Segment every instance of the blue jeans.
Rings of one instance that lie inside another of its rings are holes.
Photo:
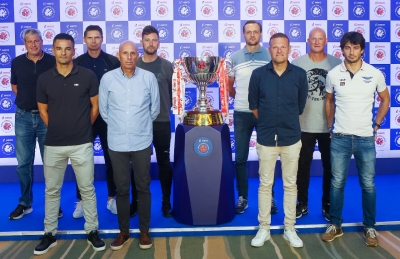
[[[234,111],[234,131],[236,148],[235,157],[236,181],[236,187],[238,191],[238,196],[243,196],[246,200],[248,196],[248,180],[247,163],[249,152],[249,144],[252,133],[257,124],[257,120],[254,115],[250,112],[246,112]]]
[[[363,223],[366,228],[374,228],[375,224],[376,210],[376,192],[374,180],[375,174],[375,168],[376,154],[374,137],[362,137],[351,135],[345,135],[336,133],[332,135],[331,146],[331,154],[332,176],[330,196],[330,212],[332,223],[340,227],[343,221],[342,216],[342,212],[344,204],[344,188],[346,183],[351,156],[354,155],[362,193]]]
[[[28,207],[32,205],[33,199],[32,189],[33,181],[33,166],[35,153],[36,139],[38,140],[41,155],[43,161],[44,147],[44,142],[46,135],[47,129],[38,112],[36,113],[27,112],[17,107],[15,118],[16,151],[16,156],[18,164],[17,168],[17,172],[20,181],[21,195],[19,199],[19,203],[24,206]]]

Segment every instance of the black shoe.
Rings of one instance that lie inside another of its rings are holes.
[[[161,207],[162,212],[162,216],[167,218],[172,217],[172,212],[173,214],[171,204],[169,200],[163,200],[162,203],[162,209]]]
[[[97,230],[93,230],[88,234],[87,243],[92,246],[92,248],[96,251],[101,251],[105,250],[106,244],[105,246],[105,242],[101,239],[100,240],[99,234]]]
[[[57,245],[57,241],[55,236],[54,236],[50,233],[45,233],[45,235],[41,238],[41,242],[40,243],[34,250],[34,254],[37,255],[41,255],[47,253],[49,249]]]
[[[58,217],[59,218],[63,217],[63,212],[60,206],[59,210]]]
[[[32,206],[26,207],[22,205],[20,203],[15,210],[10,213],[9,218],[9,219],[14,220],[22,218],[23,216],[32,212],[33,210]]]
[[[296,218],[300,218],[301,217],[304,215],[308,214],[308,206],[303,204],[304,203],[299,202],[296,206]]]
[[[135,217],[137,214],[138,209],[136,208],[138,207],[137,200],[136,202],[132,202],[130,205],[130,218]]]
[[[278,207],[276,206],[276,202],[274,198],[272,198],[271,205],[271,214],[277,214],[278,212]]]
[[[329,222],[331,221],[331,217],[329,213],[330,211],[330,205],[328,202],[327,204],[323,204],[322,209],[322,214],[327,221]]]

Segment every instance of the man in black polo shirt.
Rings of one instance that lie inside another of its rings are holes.
[[[69,34],[59,33],[53,40],[53,50],[56,60],[56,67],[44,73],[39,77],[37,85],[37,99],[40,116],[48,127],[44,147],[44,173],[46,186],[45,193],[45,234],[41,242],[34,250],[34,254],[39,255],[46,253],[49,249],[57,244],[56,236],[58,224],[57,213],[54,209],[59,207],[60,201],[60,193],[67,164],[69,159],[74,170],[81,196],[84,209],[84,215],[86,222],[84,227],[88,235],[87,241],[95,251],[105,250],[105,244],[98,236],[98,219],[96,199],[93,182],[94,178],[94,163],[92,137],[92,124],[96,119],[99,113],[98,106],[98,93],[99,83],[94,73],[87,69],[73,64],[72,58],[75,54],[74,45],[74,39]]]
[[[35,153],[36,139],[37,138],[41,155],[43,159],[43,145],[47,130],[46,126],[40,118],[36,100],[36,83],[39,75],[52,68],[55,64],[55,58],[42,50],[43,42],[40,31],[36,29],[27,29],[24,33],[24,44],[27,52],[13,59],[11,67],[11,79],[12,89],[16,97],[15,103],[17,106],[15,117],[16,155],[18,164],[17,168],[17,172],[20,181],[21,195],[17,208],[9,214],[9,219],[19,219],[33,211],[32,205],[33,201],[32,184],[33,186],[33,165]],[[61,209],[59,217],[62,215]]]
[[[308,92],[308,82],[305,70],[293,65],[288,62],[288,55],[290,51],[290,45],[288,37],[282,33],[276,33],[269,40],[269,50],[272,61],[265,65],[254,70],[249,83],[249,108],[257,119],[257,151],[259,159],[259,166],[260,184],[258,192],[258,205],[259,211],[258,218],[260,226],[256,236],[251,240],[251,246],[261,247],[266,240],[270,239],[271,209],[271,193],[276,161],[280,155],[282,167],[282,177],[284,188],[284,211],[285,215],[284,222],[285,227],[284,234],[284,239],[288,241],[292,247],[303,247],[303,242],[297,235],[295,228],[297,188],[296,184],[299,154],[301,147],[301,132],[299,118],[304,109]]]
[[[96,74],[98,81],[100,81],[103,75],[107,72],[119,67],[120,63],[117,57],[113,56],[102,51],[101,46],[103,39],[103,30],[97,25],[90,25],[85,29],[84,36],[84,41],[88,49],[86,53],[81,55],[74,60],[74,64],[84,67],[91,70]],[[93,141],[98,136],[99,136],[104,156],[104,160],[106,168],[106,178],[108,194],[107,207],[113,214],[117,214],[116,202],[114,198],[116,195],[116,188],[113,177],[113,170],[110,158],[108,152],[107,125],[100,115],[92,125],[93,133]],[[76,189],[76,196],[79,201],[76,205],[73,214],[74,219],[83,217],[83,212],[82,199],[77,186]]]

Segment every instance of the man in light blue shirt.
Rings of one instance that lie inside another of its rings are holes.
[[[114,172],[114,179],[117,190],[116,200],[120,233],[110,246],[112,250],[120,250],[129,239],[130,215],[130,162],[132,164],[138,197],[138,207],[140,238],[139,245],[141,249],[148,249],[153,245],[149,233],[151,202],[150,184],[151,178],[149,174],[153,123],[160,111],[160,105],[158,83],[154,74],[135,66],[139,56],[136,45],[130,41],[126,41],[121,44],[117,55],[121,63],[121,67],[106,73],[101,80],[99,94],[99,104],[101,116],[108,125],[108,135],[109,152]]]

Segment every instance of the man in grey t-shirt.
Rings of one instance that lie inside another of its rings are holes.
[[[302,147],[298,164],[297,184],[298,192],[296,211],[296,217],[298,218],[308,213],[308,191],[310,179],[310,170],[316,141],[318,141],[318,148],[321,154],[323,170],[322,197],[322,213],[326,220],[330,221],[329,211],[330,201],[331,163],[330,165],[330,129],[327,128],[327,124],[325,118],[325,82],[328,71],[341,63],[341,60],[330,55],[325,52],[324,48],[327,43],[326,33],[320,28],[316,28],[310,31],[307,42],[310,47],[310,52],[294,60],[292,64],[299,66],[307,71],[308,83],[309,87],[306,105],[303,113],[300,117]]]

